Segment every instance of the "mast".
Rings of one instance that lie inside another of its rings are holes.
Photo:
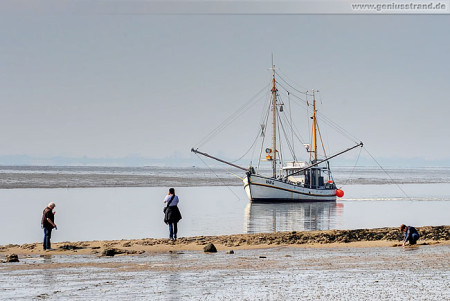
[[[273,128],[272,145],[272,160],[273,178],[276,178],[276,96],[275,75],[275,67],[273,64],[273,56],[272,59],[272,65],[273,77],[272,84],[273,82],[272,93],[272,124]]]
[[[312,115],[313,123],[313,146],[314,158],[314,162],[318,161],[317,160],[317,123],[316,116],[315,97],[315,90],[312,90],[313,94],[313,117]]]

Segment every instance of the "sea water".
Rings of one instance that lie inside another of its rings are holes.
[[[387,172],[371,168],[359,169],[343,169],[334,175],[338,185],[343,182],[344,197],[335,202],[263,204],[249,202],[242,186],[209,186],[210,178],[217,176],[223,179],[233,176],[222,170],[210,172],[202,170],[200,176],[197,168],[174,169],[152,168],[44,167],[2,167],[0,171],[0,182],[12,181],[10,175],[15,173],[25,177],[30,182],[36,179],[33,175],[46,173],[57,176],[61,174],[72,175],[70,185],[88,175],[102,174],[114,180],[117,175],[134,175],[158,179],[162,173],[166,179],[173,177],[178,185],[173,185],[180,200],[179,206],[183,216],[179,224],[179,237],[284,231],[291,231],[393,227],[403,224],[418,226],[450,224],[450,170],[445,168],[411,169],[394,169]],[[105,240],[148,238],[163,238],[168,236],[167,226],[163,222],[163,198],[167,195],[168,187],[113,187],[0,189],[0,200],[4,213],[0,221],[0,245],[38,242],[42,240],[40,222],[43,210],[50,201],[57,203],[55,221],[59,229],[52,233],[52,242],[67,241]],[[184,177],[189,184],[193,177],[197,179],[196,186],[182,186]]]
[[[221,250],[216,254],[188,251],[165,254],[105,257],[68,255],[23,256],[20,263],[4,264],[0,269],[0,299],[11,300],[47,299],[51,300],[72,299],[195,300],[369,300],[448,300],[450,296],[449,284],[449,246],[421,246],[413,249],[393,248],[334,248],[328,249],[281,248],[250,250],[238,250],[232,256]],[[446,169],[428,170],[390,170],[390,176],[373,170],[345,171],[335,174],[336,181],[345,190],[345,196],[336,202],[324,203],[298,203],[260,204],[248,202],[242,186],[212,186],[190,168],[179,172],[175,170],[164,170],[165,175],[180,184],[184,177],[197,178],[198,186],[174,185],[180,198],[180,207],[183,217],[179,225],[179,236],[211,235],[299,230],[347,229],[397,226],[402,223],[418,226],[450,224],[450,188],[449,173]],[[49,201],[57,203],[55,219],[59,229],[53,232],[52,242],[155,237],[167,237],[167,227],[163,222],[162,201],[169,188],[161,184],[153,187],[121,187],[0,189],[0,200],[3,212],[0,222],[0,244],[36,242],[43,240],[40,225],[42,211]],[[44,179],[33,175],[47,174],[59,179],[59,174],[71,175],[63,179],[67,184],[88,183],[95,187],[99,182],[91,175],[100,174],[114,182],[118,171],[121,176],[139,172],[138,176],[157,177],[160,173],[152,169],[64,168],[44,168],[16,168],[0,169],[0,183],[18,183],[11,174],[16,173],[30,183]],[[220,177],[225,178],[225,172],[214,171]]]

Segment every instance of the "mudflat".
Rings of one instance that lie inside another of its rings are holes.
[[[448,281],[450,266],[449,226],[417,228],[422,236],[417,246],[401,248],[402,235],[398,228],[389,228],[303,232],[286,232],[255,234],[185,237],[173,242],[166,239],[150,239],[74,242],[60,242],[52,245],[55,250],[43,252],[41,243],[0,246],[0,260],[16,253],[20,262],[0,263],[0,299],[71,299],[172,300],[389,300],[448,300],[450,296]],[[217,247],[217,253],[203,253],[203,247],[212,242]],[[108,254],[120,256],[100,256]]]

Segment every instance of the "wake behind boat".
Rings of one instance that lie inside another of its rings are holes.
[[[335,201],[337,197],[343,197],[343,191],[337,188],[331,173],[329,160],[355,148],[364,146],[362,142],[331,156],[326,156],[318,124],[315,95],[316,91],[304,94],[312,96],[312,127],[311,144],[303,144],[309,156],[309,161],[297,161],[292,147],[295,134],[294,127],[288,118],[283,118],[281,114],[285,112],[284,104],[280,99],[277,87],[275,67],[272,63],[272,79],[271,100],[265,124],[261,124],[261,135],[262,139],[261,150],[265,144],[265,133],[270,119],[272,127],[270,146],[265,148],[265,156],[260,152],[257,167],[259,167],[262,161],[271,162],[271,175],[262,175],[259,168],[252,166],[245,168],[210,155],[192,147],[191,151],[197,154],[205,156],[245,171],[245,175],[243,179],[245,191],[250,201],[257,202],[285,202],[289,201],[308,202]],[[291,161],[283,161],[284,156],[281,151],[281,144],[282,140],[287,144],[293,158]],[[323,157],[319,159],[318,146],[318,140],[320,140],[324,151]],[[289,140],[283,121],[288,123],[292,134]]]

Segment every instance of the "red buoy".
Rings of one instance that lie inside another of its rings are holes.
[[[337,190],[336,191],[336,196],[340,198],[344,196],[344,191],[340,189],[339,189]]]

